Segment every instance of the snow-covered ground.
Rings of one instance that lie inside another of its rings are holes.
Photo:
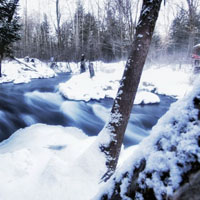
[[[58,200],[62,199],[73,200],[91,200],[105,183],[100,183],[100,179],[106,170],[105,165],[105,159],[102,153],[99,152],[98,143],[99,137],[89,137],[76,128],[67,128],[59,126],[50,126],[42,124],[36,124],[16,132],[7,140],[0,144],[0,187],[0,200],[41,200],[45,199],[52,200]],[[188,98],[192,98],[193,94],[172,106],[172,110],[159,122],[158,126],[154,128],[152,135],[145,139],[142,143],[131,149],[123,150],[120,159],[118,169],[123,170],[131,165],[130,161],[134,162],[139,156],[145,157],[147,161],[147,171],[155,166],[155,170],[164,169],[168,169],[172,170],[171,176],[175,181],[170,188],[160,187],[158,193],[168,189],[168,193],[171,194],[172,189],[177,187],[180,182],[180,174],[177,168],[173,168],[174,159],[181,159],[173,156],[173,152],[167,155],[155,150],[155,143],[159,138],[164,148],[168,148],[166,138],[161,136],[165,134],[170,137],[175,128],[168,126],[178,111],[182,110],[181,114],[177,116],[177,120],[180,120],[179,124],[187,123],[188,118],[183,117],[187,110],[186,102]],[[124,62],[108,64],[103,64],[99,62],[94,64],[96,75],[94,78],[90,79],[88,72],[82,74],[78,74],[78,67],[74,65],[71,69],[75,74],[70,81],[59,86],[60,92],[67,98],[87,101],[91,99],[99,99],[107,97],[114,98],[123,70]],[[139,89],[141,96],[137,96],[137,101],[145,103],[154,101],[159,102],[157,95],[153,93],[171,95],[179,98],[185,95],[190,89],[190,73],[186,70],[178,70],[168,67],[167,69],[163,68],[152,68],[144,71]],[[37,67],[37,71],[27,70],[23,70],[23,65],[12,62],[5,63],[6,67],[2,68],[4,77],[0,79],[1,82],[12,81],[16,83],[29,81],[33,78],[45,78],[55,76],[56,72],[46,66]],[[197,133],[197,129],[189,129],[193,126],[188,126],[189,135],[179,138],[174,135],[171,141],[174,141],[174,145],[182,152],[187,151],[195,151],[193,143]],[[132,158],[127,161],[127,165],[121,165],[130,153]],[[153,185],[158,179],[155,173],[155,179],[150,180],[149,184]],[[196,111],[193,109],[190,115],[196,115]],[[167,163],[168,159],[172,159],[168,166]],[[176,142],[180,142],[178,147]],[[117,171],[118,175],[121,172]]]
[[[130,147],[122,152],[117,170],[113,178],[110,179],[100,190],[99,194],[93,199],[96,200],[105,195],[105,199],[109,199],[113,194],[117,194],[114,190],[117,184],[119,187],[118,191],[120,191],[118,198],[127,199],[128,200],[127,191],[131,184],[134,169],[138,169],[142,162],[145,162],[144,169],[142,169],[137,180],[138,186],[136,190],[136,195],[138,200],[144,200],[144,194],[149,195],[149,199],[156,199],[160,200],[165,199],[172,199],[173,194],[179,187],[182,182],[187,182],[188,174],[195,173],[195,165],[200,164],[200,151],[199,138],[200,136],[199,127],[200,107],[199,109],[200,95],[200,91],[199,87],[200,83],[200,77],[195,81],[193,90],[189,92],[185,97],[172,104],[169,110],[158,122],[153,128],[149,136],[144,139],[140,144]],[[155,195],[156,196],[151,198],[151,195]],[[149,191],[152,189],[153,192]]]
[[[88,70],[84,73],[80,74],[79,64],[75,63],[57,62],[55,67],[50,67],[50,63],[41,62],[40,60],[34,58],[34,62],[25,62],[23,58],[11,61],[5,60],[2,65],[2,73],[3,75],[0,79],[0,83],[11,82],[17,84],[30,82],[34,78],[47,78],[56,76],[58,73],[67,72],[71,72],[75,75],[68,81],[59,85],[59,92],[65,97],[72,100],[81,100],[88,101],[92,99],[100,100],[106,97],[111,98],[115,98],[123,72],[125,64],[124,60],[117,63],[110,63],[94,62],[95,77],[91,78]],[[178,69],[172,65],[172,66],[157,68],[153,66],[149,69],[144,69],[141,79],[137,95],[134,103],[138,104],[142,103],[146,104],[151,103],[159,103],[160,100],[157,94],[162,94],[172,96],[176,98],[181,98],[190,90],[191,72],[189,65],[184,66],[182,70]]]
[[[119,85],[119,81],[121,80],[125,64],[125,62],[120,62],[118,63],[112,63],[108,64],[102,63],[100,66],[100,63],[95,63],[96,69],[95,76],[91,79],[88,71],[84,73],[74,75],[68,82],[59,84],[59,90],[62,95],[67,98],[73,100],[81,100],[88,101],[92,99],[98,100],[107,97],[111,98],[115,98]],[[174,68],[174,66],[169,66],[160,68],[156,68],[153,66],[149,69],[145,69],[141,78],[140,84],[134,104],[146,103],[159,103],[160,101],[159,97],[155,94],[160,94],[172,96],[176,98],[180,98],[184,96],[190,89],[190,83],[192,74],[192,70],[189,69],[189,65],[184,68],[185,69],[180,70]]]
[[[56,75],[54,71],[48,67],[47,66],[45,63],[38,61],[40,60],[35,59],[35,63],[31,62],[27,63],[23,60],[25,59],[16,59],[18,60],[13,60],[11,61],[7,60],[3,61],[2,66],[2,76],[0,79],[0,83],[11,82],[12,82],[15,84],[23,83],[27,83],[31,81],[31,79],[36,78],[46,78],[53,77]]]
[[[0,160],[1,164],[0,171],[0,187],[1,185],[0,196],[0,200],[42,200],[46,199],[51,200],[61,200],[59,199],[75,200],[79,199],[88,200],[98,192],[99,181],[105,169],[103,157],[96,148],[87,150],[88,146],[94,141],[95,137],[88,137],[83,132],[76,128],[66,128],[59,126],[50,126],[42,124],[37,124],[30,127],[18,131],[7,140],[0,144]]]
[[[74,73],[78,71],[78,66],[76,63],[72,63],[58,62],[55,67],[50,67],[51,63],[46,63],[34,58],[34,62],[27,62],[23,59],[9,60],[4,60],[2,64],[2,76],[0,79],[0,83],[3,83],[12,82],[15,84],[23,83],[27,83],[31,81],[31,79],[40,78],[48,78],[56,76],[59,73],[65,72],[69,72],[73,71]]]

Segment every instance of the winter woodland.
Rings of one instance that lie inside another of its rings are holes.
[[[72,200],[185,200],[200,199],[199,191],[200,173],[200,35],[200,0],[142,0],[96,0],[92,1],[80,0],[75,1],[67,0],[38,0],[33,2],[26,0],[0,0],[0,168],[0,200],[59,200],[63,199]]]

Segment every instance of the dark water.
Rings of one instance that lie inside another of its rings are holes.
[[[109,111],[112,105],[113,99],[107,99],[99,101],[91,101],[87,103],[82,101],[70,101],[63,98],[59,93],[56,86],[61,82],[65,82],[70,78],[70,74],[62,74],[55,78],[45,79],[36,79],[31,82],[32,83],[15,85],[11,83],[4,84],[0,84],[0,141],[8,138],[13,133],[20,128],[26,127],[36,123],[43,123],[53,125],[71,126],[81,128],[87,135],[97,135],[104,125],[107,119]],[[158,119],[168,110],[169,106],[174,100],[171,98],[164,96],[160,96],[161,100],[161,104],[147,105],[134,105],[124,141],[126,146],[138,143],[141,139],[149,134],[149,130],[155,125]]]

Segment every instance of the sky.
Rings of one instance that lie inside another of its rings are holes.
[[[20,0],[20,4],[21,10],[22,13],[27,1],[28,14],[36,12],[41,14],[42,16],[42,13],[45,13],[53,15],[55,14],[55,10],[56,0],[33,0],[35,1],[27,0]],[[60,0],[60,6],[63,17],[63,18],[72,16],[72,15],[75,10],[76,4],[76,0]],[[91,11],[92,10],[95,8],[96,1],[91,1],[93,2],[92,4],[90,0],[83,0],[83,5],[86,9]],[[103,4],[103,0],[99,0],[101,4],[101,1]]]

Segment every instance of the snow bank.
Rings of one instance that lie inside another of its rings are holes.
[[[1,187],[0,194],[0,199],[5,200],[25,199],[28,200],[40,200],[45,199],[52,200],[69,199],[73,200],[78,199],[87,200],[97,193],[99,185],[99,181],[105,169],[104,162],[105,162],[98,151],[90,145],[94,141],[94,137],[89,137],[87,136],[77,128],[66,128],[59,126],[50,126],[41,124],[37,124],[28,128],[22,129],[16,132],[7,140],[0,144],[0,160],[1,164],[0,177],[0,183]],[[89,151],[86,150],[91,146]],[[82,153],[86,151],[86,154]]]
[[[106,64],[98,62],[95,64],[96,68],[95,76],[92,78],[90,78],[89,72],[74,75],[70,80],[65,83],[61,83],[59,86],[59,90],[62,95],[66,98],[73,100],[80,100],[89,101],[92,99],[98,100],[106,98],[115,98],[116,96],[117,91],[119,87],[119,83],[122,77],[123,72],[125,63],[123,62]],[[135,103],[135,104],[139,104],[144,103],[144,104],[155,103],[159,103],[160,101],[159,97],[151,92],[139,90],[136,96]]]
[[[115,98],[124,69],[125,62],[112,63],[94,62],[95,76],[91,79],[87,70],[86,73],[80,74],[80,63],[57,62],[53,67],[49,63],[45,63],[35,58],[33,62],[25,62],[24,59],[17,59],[14,61],[3,61],[2,73],[3,75],[0,79],[0,83],[8,82],[12,82],[16,84],[30,82],[34,78],[47,78],[56,76],[57,73],[66,72],[70,72],[75,75],[68,81],[59,85],[59,89],[61,94],[68,99],[90,101],[88,100],[94,99],[98,100],[106,97],[111,98]],[[172,66],[157,68],[151,65],[151,68],[143,72],[138,92],[136,97],[135,104],[159,103],[160,101],[156,94],[162,94],[179,98],[183,97],[190,89],[190,84],[191,72],[176,69]],[[88,63],[86,63],[86,67],[88,70]]]
[[[199,87],[200,83],[200,79],[195,82],[195,88],[182,99],[171,105],[170,110],[159,120],[157,125],[152,130],[149,136],[144,139],[139,145],[129,148],[122,152],[117,170],[113,177],[101,190],[100,194],[93,199],[99,199],[103,195],[109,199],[115,199],[115,194],[119,199],[119,195],[123,199],[129,199],[129,195],[133,195],[134,195],[134,191],[131,193],[131,187],[132,178],[144,161],[144,169],[141,169],[137,180],[136,199],[141,200],[146,199],[153,199],[164,200],[172,197],[174,193],[179,187],[181,183],[188,180],[188,177],[192,170],[198,170],[200,165],[200,147],[199,140],[200,136],[199,127],[199,113],[200,91]],[[131,200],[136,198],[131,196]]]
[[[189,71],[178,70],[173,68],[173,66],[167,66],[169,67],[156,68],[152,67],[149,69],[144,71],[142,75],[140,84],[140,88],[148,91],[152,91],[158,94],[161,94],[175,97],[176,98],[182,98],[187,92],[191,90],[190,86],[191,82],[190,78],[192,77],[192,71],[188,72]]]
[[[160,102],[160,98],[155,94],[150,92],[144,91],[138,91],[136,95],[136,97],[134,103],[135,104],[149,104],[158,103]]]
[[[108,64],[97,62],[95,64],[96,73],[95,71],[95,76],[91,79],[88,72],[81,74],[76,74],[68,81],[59,85],[59,90],[62,95],[66,98],[73,100],[81,100],[88,101],[92,99],[100,100],[106,97],[111,98],[115,98],[123,72],[125,64],[125,62],[113,63]],[[170,66],[157,68],[153,66],[149,69],[145,69],[143,72],[140,83],[134,104],[138,104],[159,103],[160,101],[159,97],[155,94],[160,94],[165,95],[172,96],[178,99],[182,97],[191,90],[190,83],[191,85],[192,72],[191,70],[175,69],[174,66]],[[184,68],[188,67],[189,69],[189,65]]]
[[[13,82],[14,84],[27,83],[31,81],[31,79],[36,78],[48,78],[56,76],[57,73],[66,72],[70,72],[71,68],[75,70],[75,68],[76,68],[74,63],[72,63],[70,68],[68,63],[58,63],[55,68],[51,68],[49,63],[46,63],[34,58],[34,62],[25,62],[24,59],[18,59],[10,61],[7,60],[3,61],[2,66],[2,76],[0,79],[0,83]]]
[[[92,99],[96,99],[97,100],[102,99],[106,97],[110,97],[113,98],[116,94],[119,84],[118,80],[114,80],[110,79],[110,74],[105,73],[101,72],[96,72],[96,76],[91,79],[88,73],[84,73],[73,76],[67,83],[62,83],[59,85],[59,89],[62,95],[69,99],[76,100],[81,100],[88,101]]]

